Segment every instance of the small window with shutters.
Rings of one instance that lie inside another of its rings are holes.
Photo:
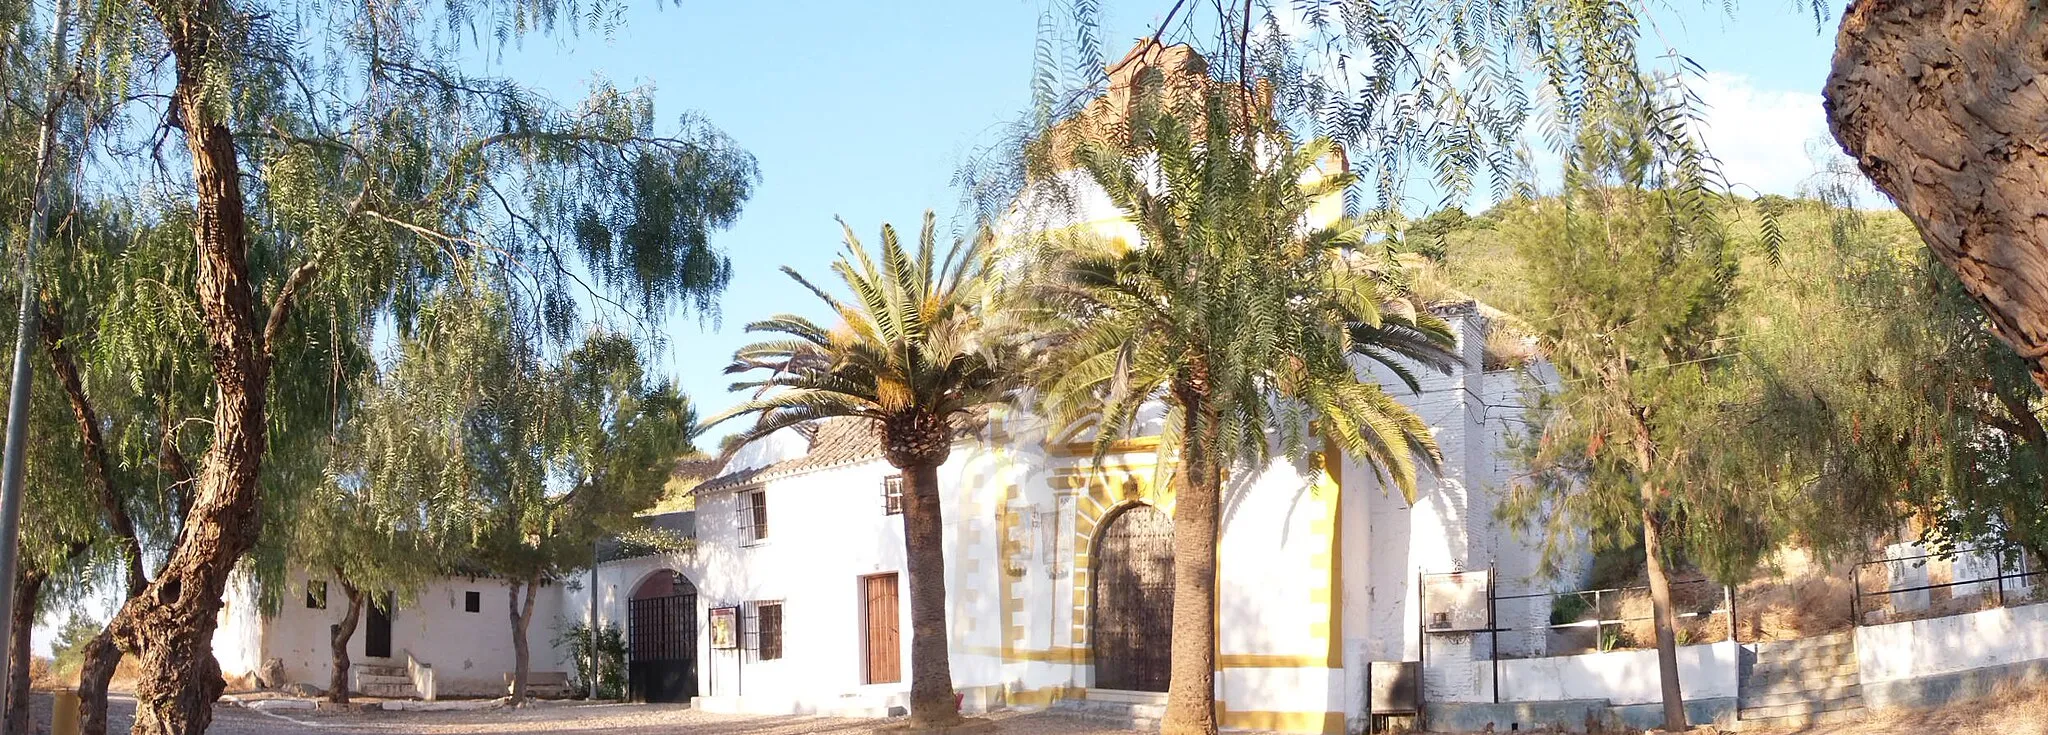
[[[885,515],[896,515],[903,513],[903,477],[898,474],[884,478],[882,486]]]
[[[480,613],[481,607],[481,593],[478,591],[466,591],[464,594],[464,610],[468,613]]]
[[[746,619],[742,627],[744,644],[746,648],[755,652],[755,659],[763,661],[780,659],[782,655],[782,604],[778,601],[752,601],[745,606]]]

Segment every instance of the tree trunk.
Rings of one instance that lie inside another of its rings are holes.
[[[514,679],[511,686],[510,703],[515,707],[525,704],[529,679],[530,659],[528,636],[528,627],[539,580],[537,576],[523,582],[515,581],[509,583],[510,613],[515,659]],[[522,600],[521,591],[523,585],[525,593]]]
[[[2037,82],[2048,75],[2048,28],[2035,4],[2022,0],[1857,0],[1844,12],[1824,101],[1833,134],[1862,170],[1910,218],[1934,253],[1954,271],[1994,324],[1996,334],[2029,361],[2035,382],[2048,388],[2048,219],[2038,216],[2048,198],[2048,120],[2048,95]]]
[[[66,395],[76,424],[87,475],[93,485],[94,495],[106,517],[124,556],[125,590],[131,596],[147,585],[138,533],[121,494],[114,485],[110,459],[96,409],[87,394],[67,337],[66,325],[61,312],[44,307],[38,322],[41,340],[52,364],[52,371]]]
[[[942,507],[936,462],[903,468],[903,520],[911,614],[911,678],[910,711],[913,728],[943,728],[961,720],[951,675],[947,623]]]
[[[283,290],[267,321],[259,321],[247,256],[247,234],[235,140],[226,122],[228,98],[208,91],[228,82],[220,76],[214,32],[237,26],[224,0],[153,0],[152,9],[163,30],[177,71],[171,99],[172,122],[182,131],[192,162],[195,201],[196,301],[207,339],[215,389],[212,439],[183,528],[160,576],[141,594],[127,600],[113,622],[115,638],[125,650],[137,656],[141,671],[134,731],[146,735],[198,735],[211,723],[211,706],[226,686],[211,647],[223,595],[235,562],[253,545],[262,524],[259,466],[266,448],[266,395],[269,361],[258,324],[275,324],[289,302]]]
[[[104,629],[85,646],[77,692],[80,700],[80,735],[108,735],[108,697],[111,681],[124,655],[115,642],[109,629]]]
[[[14,604],[8,654],[11,664],[5,712],[6,733],[29,733],[30,664],[32,633],[39,598],[47,577],[46,572],[24,565],[17,574],[14,584]]]
[[[350,699],[349,669],[351,665],[348,649],[349,644],[357,628],[364,604],[365,595],[361,590],[343,579],[337,569],[336,576],[347,600],[347,607],[342,620],[330,625],[330,643],[332,666],[329,686],[326,697],[329,702],[348,703]]]
[[[1173,519],[1174,576],[1171,642],[1171,667],[1166,710],[1161,730],[1164,735],[1211,735],[1218,730],[1215,702],[1215,653],[1217,550],[1221,479],[1217,460],[1217,427],[1205,371],[1198,368],[1176,381],[1171,390],[1183,411],[1183,445],[1176,480]]]
[[[1642,483],[1640,487],[1641,518],[1646,559],[1646,572],[1651,590],[1655,635],[1657,643],[1661,693],[1665,721],[1664,729],[1669,732],[1683,732],[1688,729],[1677,661],[1675,624],[1668,576],[1663,566],[1661,532],[1656,513],[1656,492],[1650,483]]]

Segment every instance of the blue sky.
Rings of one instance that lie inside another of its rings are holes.
[[[836,214],[868,238],[886,221],[912,227],[927,207],[949,216],[958,197],[948,180],[967,152],[994,139],[999,128],[1027,104],[1036,23],[1044,0],[726,3],[685,0],[665,8],[634,8],[616,35],[534,40],[504,51],[494,70],[574,101],[592,79],[655,87],[659,116],[697,110],[759,158],[763,181],[736,227],[716,239],[733,259],[735,274],[717,326],[682,317],[669,320],[663,363],[709,415],[733,402],[721,370],[734,349],[750,340],[739,328],[747,321],[785,310],[816,312],[815,303],[777,270],[783,264],[820,276],[840,245]],[[1715,2],[1660,13],[1644,34],[1644,47],[1676,46],[1711,72],[1701,90],[1710,105],[1710,141],[1731,175],[1762,191],[1789,193],[1814,167],[1805,153],[1810,140],[1826,135],[1818,100],[1832,51],[1833,23],[1818,33],[1809,11],[1767,0],[1738,7],[1731,17]],[[1172,3],[1161,0],[1107,2],[1105,53],[1115,56],[1150,29]]]
[[[670,122],[683,111],[698,111],[758,158],[763,180],[736,227],[715,239],[733,259],[735,277],[723,300],[722,324],[701,324],[689,317],[669,319],[662,368],[681,382],[707,416],[733,403],[722,369],[735,348],[751,340],[739,328],[748,321],[787,310],[817,313],[816,302],[777,271],[784,264],[821,277],[840,245],[839,215],[870,238],[884,221],[912,228],[926,208],[951,216],[958,197],[948,181],[967,152],[990,141],[1027,104],[1036,24],[1045,0],[868,1],[790,0],[776,3],[682,0],[662,8],[635,7],[610,40],[598,35],[528,40],[499,54],[492,71],[535,85],[572,104],[594,79],[656,89],[657,113]],[[1717,1],[1660,13],[1644,34],[1644,47],[1675,46],[1709,70],[1701,91],[1710,105],[1708,139],[1730,174],[1762,192],[1792,193],[1814,168],[1806,152],[1811,141],[1826,135],[1818,96],[1832,55],[1833,19],[1818,33],[1811,16],[1784,0],[1755,0],[1727,17]],[[1111,0],[1105,9],[1105,53],[1114,58],[1150,31],[1171,0]],[[46,650],[55,619],[37,629],[36,648]]]

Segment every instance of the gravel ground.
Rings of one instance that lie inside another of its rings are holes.
[[[297,711],[270,713],[238,706],[218,705],[209,735],[391,735],[395,734],[444,735],[544,733],[603,733],[625,735],[689,733],[693,735],[794,735],[800,733],[831,733],[853,735],[878,732],[891,725],[890,721],[804,717],[765,717],[708,714],[677,705],[543,703],[516,711],[494,710],[447,712],[347,712]],[[1107,735],[1127,732],[1068,715],[999,713],[990,717],[1000,722],[1003,735]],[[125,732],[132,720],[134,700],[116,696],[111,702],[113,732]],[[38,693],[34,702],[35,733],[48,732],[50,696]]]

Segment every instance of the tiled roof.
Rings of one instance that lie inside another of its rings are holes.
[[[882,456],[880,443],[868,419],[852,418],[832,418],[808,424],[803,431],[810,439],[810,449],[802,456],[778,462],[762,467],[724,474],[698,485],[692,492],[702,494],[723,491],[823,469],[860,463],[878,459]]]

